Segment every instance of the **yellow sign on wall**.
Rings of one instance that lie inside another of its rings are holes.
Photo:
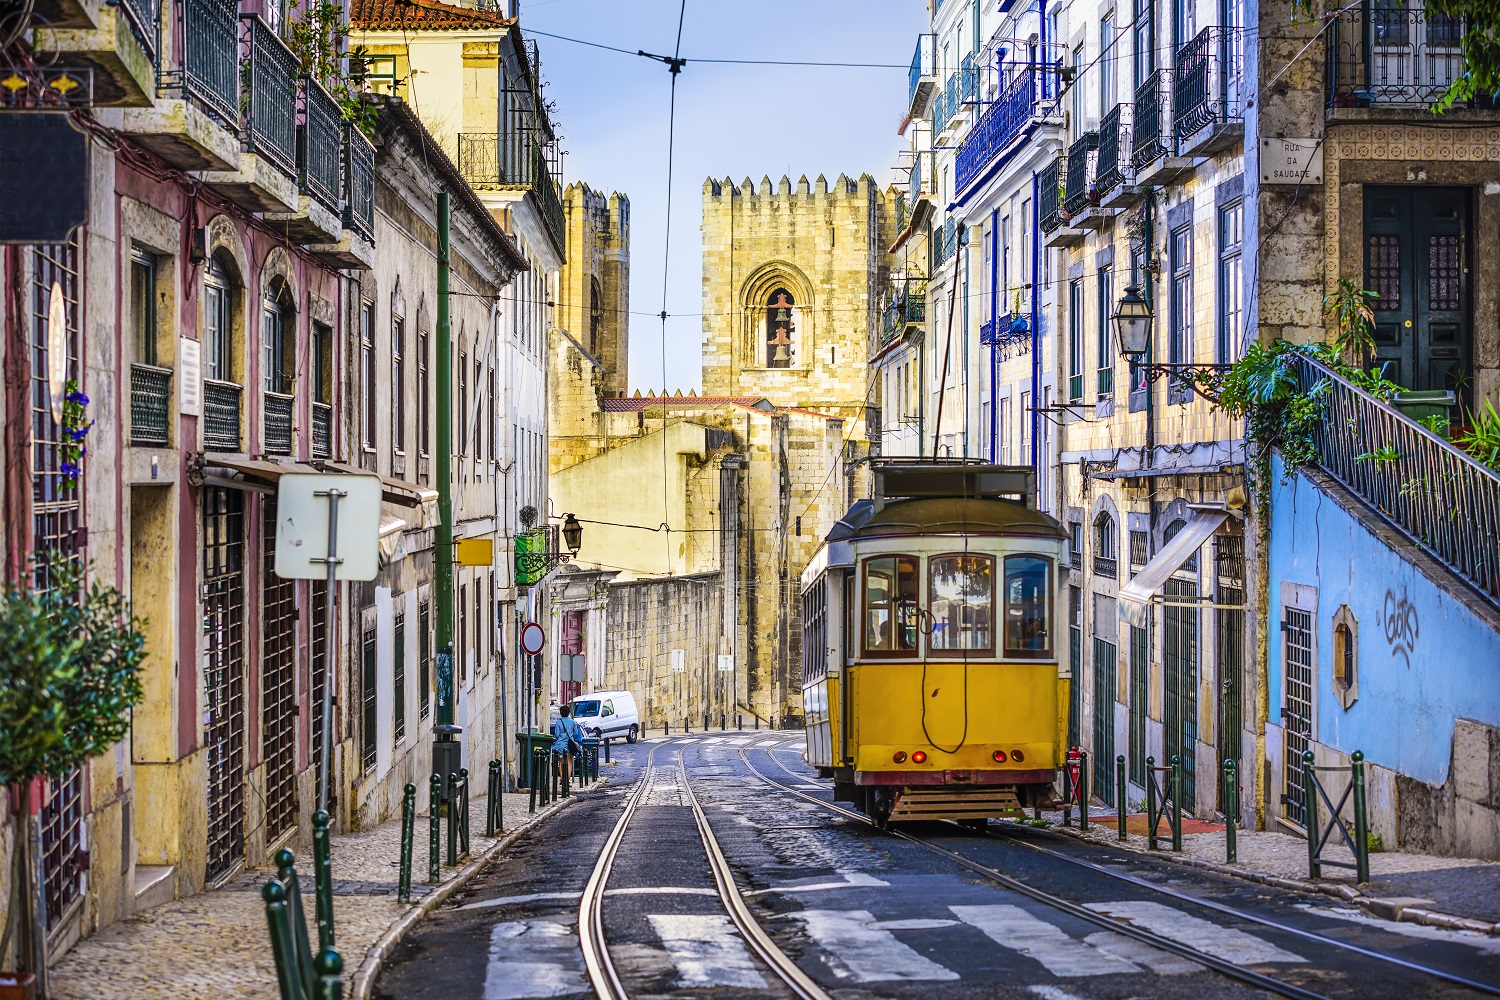
[[[457,565],[467,567],[489,567],[494,565],[494,537],[480,537],[455,540],[455,561]]]

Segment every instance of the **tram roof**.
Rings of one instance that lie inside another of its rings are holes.
[[[858,500],[829,533],[826,540],[832,542],[856,538],[867,538],[893,535],[987,533],[1066,538],[1066,533],[1055,519],[1018,501],[976,498],[943,497],[887,501],[878,512],[871,500]]]

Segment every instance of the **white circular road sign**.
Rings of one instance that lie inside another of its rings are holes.
[[[529,655],[539,654],[545,646],[545,631],[538,623],[530,622],[523,627],[520,639],[523,651]]]

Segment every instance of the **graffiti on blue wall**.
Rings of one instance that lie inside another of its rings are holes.
[[[1409,670],[1411,665],[1410,658],[1415,651],[1420,626],[1417,606],[1409,600],[1404,587],[1400,599],[1391,589],[1386,589],[1383,606],[1383,624],[1385,637],[1394,656],[1399,656]]]

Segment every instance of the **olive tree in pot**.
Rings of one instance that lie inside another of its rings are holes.
[[[81,567],[71,560],[39,558],[36,570],[25,582],[7,584],[0,592],[0,772],[0,783],[10,792],[15,830],[10,896],[0,937],[0,963],[9,953],[13,933],[17,944],[14,954],[23,980],[35,977],[45,997],[45,929],[39,904],[38,823],[35,815],[47,779],[57,779],[118,743],[129,730],[129,710],[141,698],[140,667],[145,655],[141,621],[132,616],[126,600],[116,588],[85,581]]]

